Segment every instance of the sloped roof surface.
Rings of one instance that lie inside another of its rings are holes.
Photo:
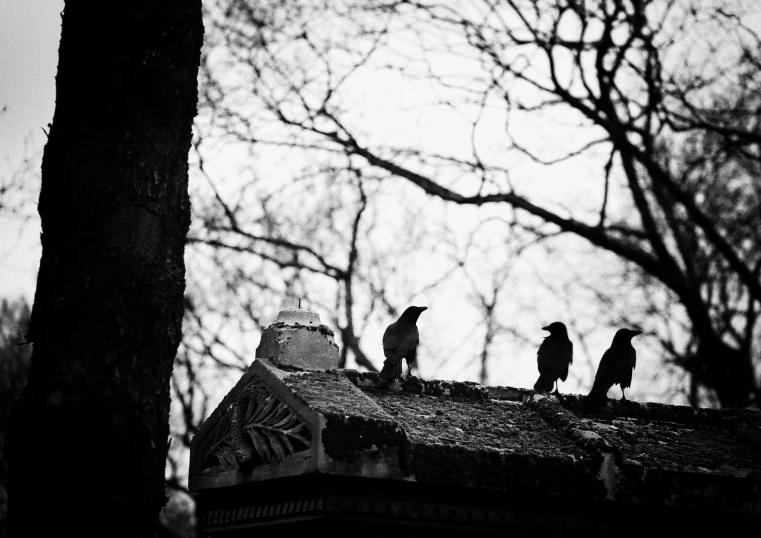
[[[376,402],[404,428],[408,440],[414,443],[456,445],[471,448],[485,448],[497,450],[519,451],[528,454],[543,454],[549,450],[561,451],[570,456],[583,457],[584,453],[567,438],[558,436],[556,431],[548,425],[533,411],[525,408],[520,403],[420,395],[401,392],[365,391]]]
[[[636,462],[663,469],[708,471],[743,476],[749,473],[761,471],[761,452],[751,444],[744,441],[736,435],[718,426],[690,425],[657,420],[603,415],[583,419],[585,426],[590,430],[606,438],[623,456],[627,461]]]
[[[701,410],[659,404],[611,401],[590,414],[579,396],[571,395],[557,397],[509,387],[485,387],[478,384],[404,378],[388,385],[375,374],[340,369],[323,372],[281,371],[257,360],[247,374],[258,378],[312,430],[310,450],[268,462],[252,471],[234,465],[216,476],[204,477],[209,450],[195,458],[198,467],[191,469],[191,488],[204,489],[309,472],[363,476],[423,483],[500,489],[524,493],[654,503],[676,506],[761,513],[761,413],[744,410],[733,411]],[[231,395],[199,432],[193,450],[209,445],[236,397]]]

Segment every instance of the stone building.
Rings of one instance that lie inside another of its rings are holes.
[[[761,413],[749,410],[715,410],[611,400],[593,414],[586,411],[579,396],[551,396],[530,390],[408,377],[387,385],[376,374],[336,369],[338,355],[331,331],[311,311],[283,311],[276,322],[265,331],[254,362],[197,433],[191,448],[190,489],[196,493],[199,519],[204,536],[281,536],[290,532],[332,532],[413,536],[433,530],[439,536],[509,535],[514,536],[761,536]]]

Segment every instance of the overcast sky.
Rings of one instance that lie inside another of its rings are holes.
[[[25,138],[29,138],[33,150],[41,151],[45,140],[42,128],[52,121],[55,101],[55,78],[60,30],[60,14],[63,8],[63,0],[1,0],[0,5],[0,109],[8,107],[0,116],[0,175],[5,175],[17,165],[23,154]],[[35,224],[25,227],[21,236],[16,222],[0,216],[0,297],[24,294],[30,301],[33,295],[39,252],[36,247],[38,230]]]
[[[0,0],[0,108],[7,106],[7,111],[0,115],[0,175],[9,173],[23,157],[25,138],[30,140],[32,149],[41,154],[45,141],[43,130],[52,120],[55,103],[55,79],[63,0]],[[24,295],[31,305],[34,293],[40,252],[39,241],[39,227],[37,221],[26,224],[21,231],[17,221],[0,215],[0,298]],[[530,385],[530,378],[535,377],[535,357],[531,353],[527,360],[527,372],[523,381],[518,380],[518,384]],[[537,324],[536,340],[544,336],[539,329],[546,321]],[[454,366],[450,376],[462,375]],[[376,345],[373,352],[380,355],[380,346]]]
[[[0,116],[0,177],[13,170],[23,156],[25,139],[30,141],[31,149],[41,154],[45,141],[43,130],[52,120],[55,103],[55,77],[63,0],[0,0],[0,109],[8,107]],[[39,229],[36,221],[20,229],[18,222],[0,215],[0,298],[24,295],[31,304],[39,261]],[[513,369],[508,376],[498,380],[518,386],[530,386],[535,376],[535,353],[531,350],[520,365],[515,361],[498,365],[494,369]],[[554,193],[565,184],[575,193],[579,193],[579,183],[568,181],[568,174],[543,175],[534,186]],[[538,329],[556,316],[553,312],[545,312],[545,319],[540,321],[530,320],[535,326],[532,338],[538,343],[545,334]],[[654,356],[641,353],[638,375],[642,381],[635,391],[644,386],[643,366],[650,360],[654,364],[659,364]],[[610,340],[610,331],[601,332],[602,343],[591,353],[598,358]],[[374,341],[375,358],[381,359],[380,335]],[[445,126],[428,125],[430,130],[446,133],[452,131]],[[462,373],[453,366],[444,376],[458,376]],[[386,112],[379,107],[364,111],[370,116],[373,112],[382,115]],[[388,88],[376,86],[362,91],[388,92]],[[455,360],[461,360],[462,351],[458,348],[451,351]],[[433,319],[429,313],[422,323],[428,325],[431,332],[435,326],[427,319]],[[590,169],[583,169],[577,173],[588,174]],[[548,188],[548,181],[560,182]],[[439,301],[440,310],[447,310]],[[443,140],[435,143],[442,148]],[[380,122],[370,119],[374,125]]]

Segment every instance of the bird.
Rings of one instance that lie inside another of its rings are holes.
[[[534,390],[550,392],[559,379],[566,381],[569,369],[573,361],[573,344],[568,338],[566,326],[561,322],[554,322],[542,329],[551,332],[540,345],[537,354],[538,369],[540,374],[534,386]],[[559,393],[557,387],[555,392]]]
[[[642,331],[630,329],[619,329],[616,333],[610,346],[603,355],[597,370],[593,386],[587,397],[587,402],[591,405],[598,405],[604,401],[608,391],[614,384],[618,384],[622,391],[622,400],[626,400],[625,389],[631,386],[632,375],[636,364],[636,351],[631,344],[631,339],[635,336],[639,335]]]
[[[381,379],[393,379],[401,377],[402,371],[402,359],[405,358],[409,369],[416,359],[417,349],[419,342],[419,334],[416,323],[421,313],[428,308],[424,306],[409,306],[398,319],[387,327],[384,333],[382,342],[385,358],[384,365],[380,373]]]

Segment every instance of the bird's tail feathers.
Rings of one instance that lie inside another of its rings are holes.
[[[387,359],[384,363],[384,365],[380,373],[380,377],[383,379],[392,379],[401,377],[403,364],[401,359],[395,362]]]
[[[534,390],[548,392],[552,391],[554,384],[554,380],[544,374],[541,374],[534,385]]]
[[[607,390],[602,386],[595,384],[590,392],[586,397],[586,401],[587,407],[591,408],[595,408],[600,406],[604,403],[607,398]]]

